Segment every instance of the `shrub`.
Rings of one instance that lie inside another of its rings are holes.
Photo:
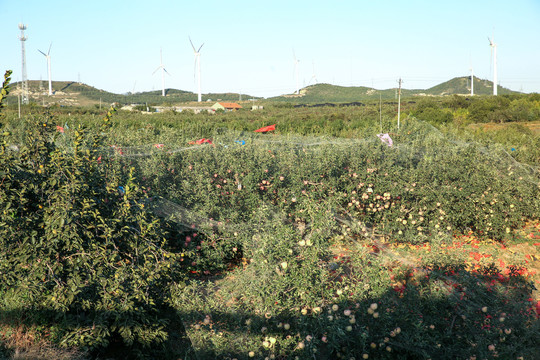
[[[8,132],[3,133],[0,145],[0,274],[0,293],[6,299],[13,299],[12,308],[23,319],[51,326],[51,337],[63,345],[93,348],[106,346],[116,337],[135,348],[162,342],[166,337],[165,327],[166,321],[158,312],[165,307],[168,284],[175,273],[175,255],[165,250],[166,243],[158,220],[145,210],[145,198],[134,177],[134,167],[122,173],[115,163],[115,156],[109,157],[99,153],[101,138],[80,128],[67,133],[60,127],[55,128],[51,118],[37,117],[26,121],[26,136],[22,143],[14,143]],[[69,137],[71,148],[58,147],[58,137]],[[112,115],[113,108],[103,120],[102,131],[106,131]]]
[[[453,120],[453,116],[450,110],[442,108],[441,104],[435,100],[431,98],[422,98],[416,105],[412,113],[416,117],[425,121],[435,124],[439,124],[451,122]]]

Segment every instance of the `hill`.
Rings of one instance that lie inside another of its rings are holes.
[[[365,87],[347,87],[328,84],[315,84],[301,89],[299,94],[284,95],[270,98],[268,100],[274,101],[298,103],[327,103],[369,101],[379,100],[379,95],[384,100],[394,100],[397,95],[397,89],[378,90],[373,88]],[[414,95],[415,90],[402,89],[402,97],[408,97]]]
[[[30,80],[28,83],[29,97],[31,101],[41,104],[57,104],[67,106],[81,106],[96,105],[101,103],[108,104],[116,102],[122,104],[142,104],[161,105],[191,102],[196,101],[197,95],[191,92],[174,89],[165,89],[166,96],[163,98],[161,90],[137,93],[117,94],[102,90],[83,83],[63,81],[52,81],[53,96],[48,96],[48,82],[42,81]],[[238,101],[241,96],[243,99],[254,98],[248,94],[228,93],[210,93],[208,94],[203,94],[203,100],[211,102],[218,101]],[[10,93],[11,101],[16,101],[16,97],[20,94],[20,82],[11,83],[11,91]]]
[[[31,101],[44,105],[55,103],[61,105],[83,106],[112,103],[162,105],[194,102],[198,96],[192,92],[174,89],[165,89],[166,97],[162,96],[160,90],[136,93],[117,94],[98,89],[89,85],[77,82],[57,81],[52,82],[54,96],[47,96],[48,85],[46,81],[31,80],[28,84]],[[386,101],[397,101],[397,88],[381,90],[363,86],[351,87],[339,86],[328,84],[314,84],[300,90],[300,94],[291,94],[272,97],[265,100],[275,102],[286,102],[299,104],[338,103],[367,102],[379,101],[379,97]],[[441,96],[457,94],[466,95],[470,94],[470,77],[457,77],[425,90],[419,89],[402,89],[402,98],[409,98],[419,96]],[[241,98],[245,99],[256,98],[250,95],[234,93],[211,93],[202,95],[205,102],[224,101],[237,101]],[[474,77],[474,95],[491,95],[493,90],[491,81]],[[10,96],[14,99],[20,92],[20,82],[12,84]],[[516,94],[519,93],[499,86],[498,91],[499,95]]]
[[[456,94],[461,94],[466,95],[470,94],[470,77],[457,77],[428,89],[424,92],[429,95],[440,96]],[[474,77],[474,95],[493,95],[493,84],[491,81]],[[499,85],[497,89],[499,95],[519,94],[517,92],[510,90]]]
[[[333,103],[344,102],[378,101],[380,96],[384,101],[397,100],[397,88],[381,90],[367,87],[346,87],[327,84],[316,84],[301,89],[299,94],[284,95],[271,98],[268,100],[310,104],[311,103],[322,103],[329,102]],[[420,89],[402,89],[402,98],[408,98],[418,96],[441,96],[458,94],[459,95],[466,95],[470,94],[470,77],[458,77],[424,90]],[[474,77],[474,93],[477,95],[491,95],[493,91],[492,82]],[[519,93],[500,86],[498,86],[498,95],[515,94]]]

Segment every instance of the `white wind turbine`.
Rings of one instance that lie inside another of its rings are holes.
[[[198,102],[202,102],[201,87],[201,74],[200,55],[200,51],[204,44],[204,43],[196,50],[190,37],[189,39],[194,52],[195,58],[195,65],[196,71],[198,75]],[[195,76],[195,71],[194,73],[194,78]]]
[[[296,57],[294,50],[293,51],[293,55],[295,71],[296,83],[296,93],[298,96],[299,92],[299,66],[298,68],[299,61]]]
[[[491,55],[493,63],[493,95],[496,96],[497,94],[497,86],[498,88],[497,81],[497,45],[494,41],[494,37],[490,38],[488,37],[491,49]]]
[[[473,69],[472,64],[470,69],[471,73],[471,96],[475,95],[474,94],[474,80]]]
[[[51,68],[51,61],[50,52],[52,45],[52,43],[51,43],[48,51],[47,54],[38,49],[38,51],[46,57],[47,61],[48,73],[49,87],[48,94],[49,96],[53,95],[52,91],[52,87]]]
[[[152,74],[153,75],[159,70],[161,69],[162,71],[162,96],[165,96],[165,73],[167,73],[170,77],[170,74],[165,68],[163,64],[162,57],[162,49],[160,49],[160,64],[158,67]]]

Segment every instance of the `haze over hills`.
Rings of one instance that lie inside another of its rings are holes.
[[[186,103],[196,101],[198,95],[192,92],[174,89],[165,89],[166,97],[161,96],[161,90],[137,93],[117,94],[98,89],[83,83],[63,81],[52,81],[53,96],[47,96],[48,82],[32,80],[28,84],[31,101],[42,104],[51,104],[56,103],[60,105],[84,106],[103,103],[107,104],[115,102],[122,104],[150,104],[154,105]],[[303,104],[352,102],[365,101],[378,101],[379,97],[387,101],[397,99],[397,88],[378,90],[370,87],[356,86],[347,87],[328,84],[314,84],[300,90],[300,94],[289,94],[263,99],[244,94],[232,93],[215,93],[203,94],[203,102],[201,106],[218,101],[237,102],[243,100],[253,99],[277,102],[286,102]],[[470,77],[457,77],[427,89],[402,89],[402,98],[421,96],[470,95]],[[491,81],[474,77],[474,95],[491,95],[493,90]],[[20,83],[12,83],[10,96],[14,99],[20,92],[19,87]],[[503,95],[520,93],[498,86],[498,94]]]

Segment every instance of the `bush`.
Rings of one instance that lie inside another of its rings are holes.
[[[510,98],[503,96],[492,96],[490,97],[474,97],[470,106],[469,107],[469,119],[476,123],[495,122],[507,122],[509,117],[507,110],[510,103]]]
[[[441,124],[445,123],[452,122],[453,118],[452,111],[442,108],[442,105],[434,99],[430,98],[421,98],[416,105],[412,113],[416,117],[430,123],[437,124]]]
[[[540,101],[533,101],[534,97],[530,96],[531,97],[516,99],[510,103],[508,113],[509,111],[509,115],[510,121],[520,121],[522,122],[535,121],[540,119]]]
[[[134,168],[124,171],[115,164],[115,157],[102,157],[100,152],[101,138],[80,128],[66,134],[47,117],[37,117],[26,121],[26,136],[22,143],[14,143],[8,132],[2,134],[0,149],[0,278],[0,293],[6,299],[13,299],[12,308],[21,318],[51,326],[51,337],[64,346],[77,346],[90,349],[106,346],[116,337],[134,348],[154,345],[164,341],[166,321],[160,314],[168,297],[167,286],[176,272],[175,255],[165,250],[166,242],[158,220],[145,210],[145,197],[134,177]],[[69,137],[69,147],[58,147],[60,137]],[[107,129],[113,110],[103,119],[102,132]]]

